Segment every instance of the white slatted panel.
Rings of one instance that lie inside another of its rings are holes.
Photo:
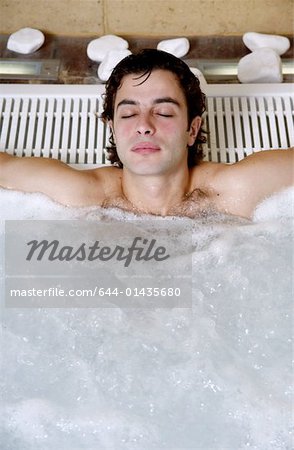
[[[207,87],[207,115],[209,136],[208,141],[204,149],[206,154],[206,160],[228,162],[232,163],[256,151],[268,149],[286,148],[294,145],[294,134],[293,117],[294,113],[293,98],[293,86],[288,86],[287,92],[283,93],[286,85],[235,85],[231,88],[218,85]],[[271,94],[271,90],[276,91]]]
[[[248,106],[248,99],[245,97],[241,97],[241,103],[242,119],[243,125],[244,141],[245,139],[244,145],[246,149],[248,149],[253,148],[252,137],[252,131],[250,121],[250,114]],[[248,151],[247,154],[249,153]]]
[[[64,111],[62,119],[62,131],[61,138],[62,136],[61,151],[61,159],[64,161],[69,162],[67,157],[68,155],[69,143],[69,139],[71,123],[71,106],[72,100],[71,98],[67,98],[64,102]]]
[[[102,102],[103,86],[13,85],[1,85],[0,104],[0,149],[21,156],[45,156],[60,159],[68,163],[91,164],[107,164],[103,150],[107,147],[109,136],[109,129],[98,117],[102,111]],[[207,143],[204,147],[207,160],[232,163],[255,151],[271,148],[285,148],[294,145],[293,104],[293,86],[283,84],[279,85],[210,85],[206,86],[207,110],[204,117],[205,127],[208,131]]]
[[[14,148],[15,150],[16,144],[16,140],[18,132],[18,126],[20,115],[21,98],[17,98],[12,101],[13,107],[11,120],[10,133],[8,143],[8,147],[10,148]],[[23,153],[15,151],[17,155],[22,156],[22,154]]]
[[[44,128],[44,138],[43,142],[44,142],[42,150],[42,156],[45,157],[50,157],[51,146],[51,142],[54,135],[54,131],[53,127],[55,107],[56,99],[52,98],[50,98],[47,103],[46,116],[46,125]]]
[[[277,127],[279,136],[280,144],[281,147],[284,148],[287,146],[287,135],[285,125],[284,115],[282,98],[277,96],[276,100],[276,104],[277,116],[276,114],[277,122]]]
[[[44,126],[46,118],[46,110],[47,98],[44,97],[39,100],[38,104],[37,117],[36,130],[35,128],[36,134],[36,141],[33,154],[35,155],[33,156],[42,156],[43,143],[44,131]]]
[[[86,141],[88,132],[87,128],[88,114],[88,99],[85,98],[81,100],[81,112],[80,129],[80,133],[78,149],[78,163],[82,163],[86,161],[86,148],[87,144]]]
[[[259,127],[258,113],[256,101],[256,97],[250,97],[249,100],[250,115],[251,121],[251,133],[253,141],[253,143],[252,148],[256,151],[260,150],[261,148],[261,143]]]
[[[0,149],[19,156],[36,156],[51,157],[62,160],[68,163],[79,163],[100,164],[105,161],[102,150],[105,143],[105,125],[98,117],[98,113],[102,111],[101,90],[96,88],[98,94],[91,89],[91,95],[75,92],[71,95],[67,95],[67,87],[50,85],[48,90],[52,91],[47,94],[44,84],[41,88],[41,96],[30,93],[30,87],[34,90],[35,86],[23,86],[26,93],[19,95],[1,95],[6,88],[4,84],[0,96]],[[13,85],[8,85],[8,90],[13,90]],[[15,86],[19,90],[23,85]],[[56,87],[58,92],[52,94]]]
[[[211,149],[218,148],[218,143],[215,124],[215,114],[216,116],[214,98],[208,96],[207,101],[207,121],[208,125],[207,129],[208,133],[208,145],[204,148],[205,152],[208,156],[209,160],[210,160],[214,162],[218,162],[218,152],[212,152]]]
[[[235,150],[237,154],[237,158],[238,160],[242,159],[245,155],[244,154],[244,148],[243,137],[242,133],[243,131],[241,123],[242,113],[239,103],[239,97],[233,97],[233,108],[234,130],[236,139]]]
[[[58,98],[56,99],[55,110],[55,125],[53,138],[52,151],[52,158],[58,159],[61,140],[62,127],[63,113],[63,106],[64,102],[62,98]]]
[[[12,102],[12,98],[8,98],[3,100],[3,110],[1,116],[1,129],[0,144],[0,148],[4,150],[5,151],[10,150],[8,147],[9,129],[9,125],[11,117]],[[15,149],[11,149],[13,153],[13,151]]]
[[[234,149],[235,147],[234,133],[233,122],[233,117],[231,103],[231,99],[227,97],[224,100],[224,112],[226,120],[226,124],[227,144],[227,148],[230,149]],[[231,151],[230,154],[229,159],[232,163],[236,162],[236,155],[235,151]]]
[[[274,99],[271,97],[269,97],[268,102],[267,108],[268,112],[268,120],[269,130],[270,136],[271,146],[275,148],[278,148],[279,144],[279,142],[276,125],[275,114],[275,110]]]
[[[88,145],[88,161],[86,161],[90,164],[93,164],[95,160],[95,151],[96,145],[95,145],[97,137],[97,119],[96,115],[97,111],[96,106],[96,100],[93,98],[90,99],[89,121]],[[99,134],[98,138],[99,140],[102,138]],[[100,147],[99,146],[99,142],[98,144],[98,148],[102,148]],[[102,102],[99,102],[99,106],[100,104]],[[100,127],[102,126],[100,123]],[[101,130],[99,130],[101,134]]]
[[[34,97],[30,99],[30,104],[29,121],[27,131],[27,137],[25,146],[24,150],[25,156],[32,156],[34,147],[35,137],[37,124],[38,106],[39,101],[38,98]]]
[[[96,135],[97,137],[97,148],[100,149],[99,154],[96,154],[96,161],[101,164],[105,163],[104,152],[105,144],[104,140],[105,136],[105,127],[102,121],[98,121],[98,131]],[[103,103],[99,102],[98,116],[102,115],[103,107]]]
[[[77,155],[78,146],[79,126],[79,107],[80,99],[78,98],[74,98],[72,102],[71,125],[70,123],[69,146],[69,163],[76,163],[78,162],[76,157]]]
[[[22,103],[22,107],[20,115],[20,121],[18,131],[17,141],[15,145],[17,154],[22,154],[24,150],[25,146],[25,141],[27,126],[28,121],[29,117],[29,112],[28,114],[29,109],[30,99],[26,98]]]
[[[269,132],[268,128],[267,119],[267,112],[266,107],[265,100],[263,97],[259,97],[261,98],[258,98],[258,104],[259,116],[261,131],[262,145],[262,149],[265,149],[270,148]]]
[[[293,116],[293,103],[294,101],[292,96],[292,98],[288,97],[286,97],[283,99],[285,103],[285,110],[284,108],[285,113],[284,116],[286,128],[288,131],[287,136],[288,134],[288,140],[292,141],[293,142],[294,131]]]
[[[227,161],[227,157],[226,150],[227,147],[225,139],[225,129],[224,116],[223,99],[221,98],[217,98],[216,101],[216,116],[218,133],[220,160],[225,162]]]

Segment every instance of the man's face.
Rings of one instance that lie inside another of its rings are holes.
[[[114,107],[114,119],[111,124],[116,144],[118,155],[123,164],[125,169],[140,175],[157,175],[176,171],[183,167],[187,167],[187,146],[193,144],[201,124],[200,117],[195,118],[188,131],[188,118],[186,100],[175,75],[171,72],[163,70],[154,70],[145,82],[145,77],[138,78],[137,74],[131,74],[124,77],[121,86],[117,92]]]

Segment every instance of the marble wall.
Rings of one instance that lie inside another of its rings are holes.
[[[20,28],[27,26],[38,28],[47,33],[78,36],[99,35],[112,33],[127,36],[183,36],[240,35],[247,31],[255,31],[269,33],[289,35],[293,34],[293,12],[294,0],[125,0],[0,0],[0,34],[10,33]]]

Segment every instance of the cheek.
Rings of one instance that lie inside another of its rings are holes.
[[[186,148],[188,144],[189,138],[189,134],[186,129],[185,127],[175,126],[170,125],[166,127],[163,133],[163,135],[170,143],[173,146]]]
[[[162,123],[160,126],[160,132],[161,138],[165,140],[165,138],[167,142],[174,143],[182,141],[183,141],[184,138],[185,140],[187,135],[185,126],[182,124],[173,122],[170,122],[166,123]]]
[[[168,122],[166,123],[162,123],[160,128],[161,128],[162,131],[171,134],[176,134],[176,130],[179,130],[177,126],[173,123],[172,122]]]
[[[187,122],[183,120],[179,120],[177,121],[173,121],[163,122],[161,125],[161,129],[174,135],[178,137],[183,136],[187,136],[187,132],[188,126]]]
[[[132,130],[132,125],[129,123],[131,122],[126,121],[125,123],[114,126],[114,135],[115,135],[117,139],[124,139],[128,137],[131,134]]]

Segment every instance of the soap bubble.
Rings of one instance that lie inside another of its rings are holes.
[[[190,239],[188,231],[192,226],[193,296],[191,308],[153,309],[129,308],[29,309],[3,308],[1,341],[2,357],[1,383],[2,389],[1,430],[1,446],[6,449],[71,449],[94,448],[140,450],[181,448],[218,449],[291,449],[291,393],[292,260],[293,222],[290,213],[294,192],[289,190],[270,199],[258,207],[252,222],[235,217],[216,214],[199,219],[167,218]],[[32,219],[80,219],[118,222],[136,220],[136,215],[115,209],[88,208],[72,209],[56,204],[43,195],[0,191],[2,219]],[[1,269],[4,274],[4,220],[1,224]]]

